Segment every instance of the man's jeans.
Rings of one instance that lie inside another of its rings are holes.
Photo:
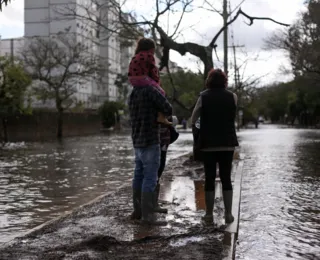
[[[158,171],[160,164],[160,145],[159,144],[153,145],[147,147],[139,148],[135,148],[135,169],[133,181],[133,189],[140,190],[143,192],[154,192],[157,183],[157,179]]]

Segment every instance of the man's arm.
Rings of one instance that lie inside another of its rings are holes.
[[[157,90],[153,87],[150,86],[150,97],[155,106],[158,111],[159,112],[163,113],[166,116],[171,116],[172,114],[172,107],[168,100]]]
[[[198,100],[193,111],[191,118],[191,124],[194,125],[195,125],[196,122],[200,116],[202,103],[201,100],[201,95],[198,99]]]

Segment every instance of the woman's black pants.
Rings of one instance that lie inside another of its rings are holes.
[[[214,191],[215,189],[216,167],[217,162],[219,166],[219,173],[222,185],[223,190],[232,190],[231,175],[233,157],[234,151],[208,151],[202,152],[205,172],[205,191]]]

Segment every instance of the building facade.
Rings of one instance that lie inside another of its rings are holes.
[[[87,19],[80,19],[76,17],[66,19],[63,12],[66,8],[78,11],[80,15],[85,15],[84,10],[78,8],[78,5],[88,5],[89,10],[94,14],[98,15],[97,6],[91,5],[91,1],[79,0],[25,0],[25,38],[27,39],[35,36],[40,37],[51,37],[56,34],[63,31],[68,30],[73,37],[75,37],[74,41],[85,45],[89,51],[95,55],[99,55],[99,40],[94,20],[90,23]],[[97,85],[94,81],[83,84],[77,84],[76,89],[75,97],[77,101],[82,103],[86,107],[91,108],[95,108],[108,99],[107,90],[108,86],[101,84]]]
[[[97,8],[93,1],[89,0],[25,0],[24,18],[25,28],[24,37],[13,39],[0,39],[0,56],[18,56],[24,45],[31,37],[53,37],[58,33],[67,30],[75,37],[74,41],[86,45],[88,50],[100,57],[101,66],[105,68],[103,72],[99,75],[100,79],[98,84],[94,81],[83,84],[77,84],[74,98],[88,108],[98,108],[105,100],[115,101],[121,99],[119,88],[115,83],[118,75],[127,75],[128,67],[135,50],[135,42],[133,45],[123,44],[123,39],[120,38],[118,34],[108,32],[107,30],[99,30],[95,21],[103,17],[103,22],[115,28],[119,25],[119,20],[117,10],[115,10],[112,4],[105,4],[109,1],[103,1],[104,4]],[[90,11],[90,19],[85,19],[70,15],[66,19],[65,12],[66,8],[76,11],[79,15],[86,16]],[[54,102],[41,102],[35,100],[33,105],[37,107],[50,107],[54,106]],[[127,88],[126,93],[130,93],[130,85],[124,84],[123,88]],[[171,72],[174,72],[175,64],[170,62]],[[134,19],[129,16],[125,19]]]

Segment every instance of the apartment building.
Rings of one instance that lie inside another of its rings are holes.
[[[99,31],[94,21],[88,21],[88,19],[83,19],[76,17],[62,17],[64,8],[75,8],[81,15],[85,16],[87,10],[89,10],[93,20],[99,19],[100,16],[108,19],[104,22],[117,23],[117,13],[107,5],[103,8],[98,9],[96,5],[90,0],[25,0],[25,15],[24,19],[25,27],[24,37],[13,39],[0,39],[0,56],[18,56],[26,41],[35,36],[46,37],[51,37],[58,33],[67,29],[70,33],[71,37],[75,37],[74,41],[87,45],[89,51],[99,56],[102,64],[107,69],[100,75],[102,83],[90,82],[76,86],[75,98],[89,108],[97,108],[106,100],[116,101],[118,98],[118,87],[114,84],[118,74],[123,73],[124,69],[122,65],[125,61],[121,54],[129,51],[120,49],[120,40],[117,34],[109,34],[104,30]],[[35,102],[33,106],[40,106],[51,107],[53,104],[39,102]]]
[[[77,0],[25,0],[25,11],[24,9],[25,17],[25,39],[36,36],[45,37],[50,37],[58,33],[67,29],[70,33],[70,37],[74,37],[74,41],[81,43],[88,47],[89,51],[96,55],[99,55],[99,41],[94,23],[87,20],[76,18],[66,20],[63,16],[63,12],[64,8],[77,8],[78,4],[87,5],[91,4],[91,1]],[[108,99],[106,92],[108,86],[98,85],[93,81],[85,84],[77,84],[76,89],[75,98],[87,107],[98,107],[103,101]],[[96,12],[98,13],[96,6],[90,6],[92,13]]]
[[[126,75],[131,58],[134,54],[135,46],[122,45],[119,35],[110,33],[105,30],[99,30],[94,21],[103,17],[105,23],[116,26],[119,24],[117,11],[111,5],[105,4],[98,9],[96,5],[90,0],[25,0],[25,11],[24,9],[25,35],[21,38],[0,40],[0,55],[9,55],[18,56],[26,41],[33,36],[50,37],[68,28],[69,32],[75,37],[74,41],[87,45],[88,49],[94,54],[99,56],[102,64],[107,69],[100,75],[102,83],[89,82],[85,84],[77,84],[76,89],[75,98],[89,108],[96,108],[102,104],[105,100],[116,101],[119,97],[119,91],[115,83],[118,74]],[[68,17],[68,19],[62,14],[65,7],[73,8],[83,16],[87,15],[86,11],[90,9],[90,14],[93,21],[76,17]],[[41,106],[50,107],[54,106],[54,102],[46,102],[34,101],[34,106],[38,107]],[[135,19],[128,15],[126,19]],[[104,3],[108,3],[108,1],[100,0]],[[170,67],[174,68],[177,66],[171,66],[170,62]],[[130,88],[128,84],[124,87]]]

